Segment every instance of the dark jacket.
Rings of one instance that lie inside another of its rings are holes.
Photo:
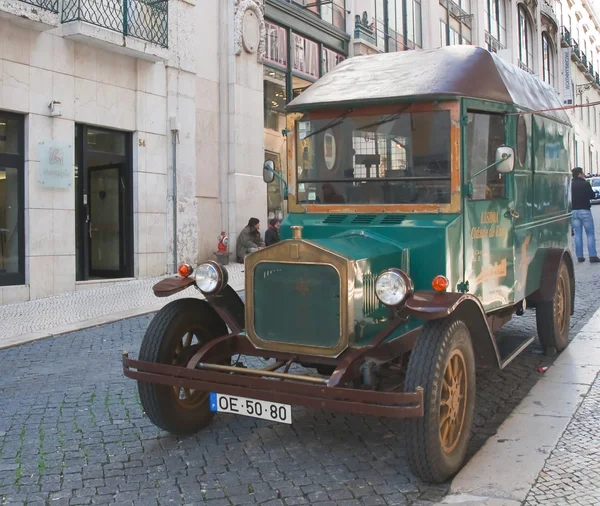
[[[265,245],[262,240],[259,231],[252,229],[248,226],[246,226],[239,235],[237,239],[236,248],[236,255],[238,262],[242,261],[248,252],[248,248],[257,248],[261,247]]]
[[[595,198],[595,194],[589,182],[580,178],[574,178],[572,181],[571,191],[572,189],[572,210],[591,210],[591,205],[590,200]]]
[[[265,235],[265,246],[269,246],[276,243],[280,241],[279,232],[277,228],[270,226],[266,232]]]

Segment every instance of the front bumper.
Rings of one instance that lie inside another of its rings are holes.
[[[246,369],[227,368],[216,364],[215,357],[210,348],[205,347],[192,358],[186,367],[162,364],[131,359],[127,353],[123,353],[123,371],[125,376],[139,381],[209,392],[213,392],[274,402],[355,414],[400,418],[423,417],[423,391],[420,387],[414,392],[392,392],[364,390],[334,386],[335,378],[343,375],[349,366],[353,364],[353,360],[339,360],[336,365],[336,370],[329,380],[308,377],[303,380],[297,375],[287,373],[290,364],[300,358],[292,355],[279,354],[276,358],[281,361],[289,358],[284,373],[273,373],[267,369],[255,370],[251,376]],[[227,349],[227,354],[235,355],[239,352],[248,355],[247,336],[231,335],[218,339],[213,348]],[[209,355],[212,363],[200,362]]]

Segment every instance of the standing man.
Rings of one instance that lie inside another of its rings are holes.
[[[585,262],[583,247],[583,237],[582,228],[585,228],[589,257],[591,263],[596,263],[600,262],[596,251],[595,232],[590,200],[595,198],[595,194],[591,187],[590,183],[585,179],[583,168],[577,167],[572,170],[572,226],[575,237],[575,246],[578,262]]]

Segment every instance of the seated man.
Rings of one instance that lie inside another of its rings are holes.
[[[242,230],[237,239],[236,248],[237,263],[243,263],[245,256],[251,253],[263,248],[265,245],[261,238],[259,230],[260,226],[260,221],[256,218],[250,218],[250,219],[246,227]]]

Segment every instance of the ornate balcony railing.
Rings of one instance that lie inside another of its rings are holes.
[[[47,11],[58,14],[59,10],[59,0],[21,0],[23,2]]]
[[[599,75],[597,71],[595,74],[595,83],[600,86],[600,73]]]
[[[519,68],[531,74],[534,74],[534,71],[531,69],[524,63],[519,60],[518,63]]]
[[[581,59],[583,66],[587,68],[587,57],[584,52],[582,55],[581,53]]]
[[[592,81],[595,73],[594,68],[592,63],[590,62],[587,68],[588,69],[588,73],[591,75],[592,79]]]
[[[581,52],[578,45],[577,41],[573,40],[573,53],[577,58],[577,59],[581,60]]]
[[[81,21],[153,43],[166,48],[168,47],[168,0],[63,0],[62,24],[73,21]]]

